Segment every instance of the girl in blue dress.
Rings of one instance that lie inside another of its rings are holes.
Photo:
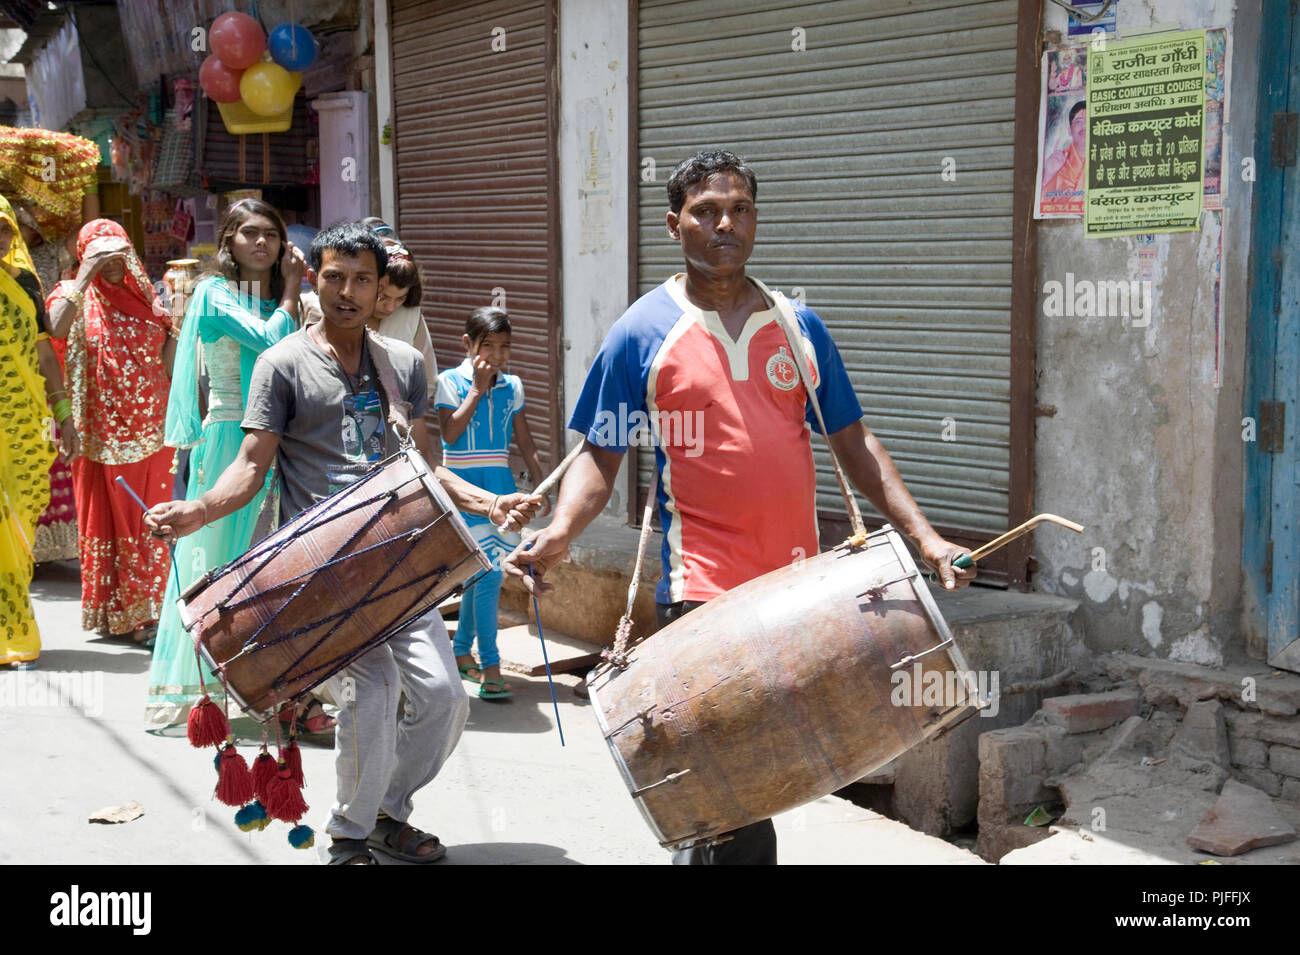
[[[466,480],[495,494],[508,494],[518,490],[508,463],[512,435],[535,485],[543,479],[539,459],[525,419],[523,387],[520,377],[504,373],[510,356],[511,328],[507,313],[498,307],[482,307],[470,312],[462,339],[468,357],[458,366],[438,374],[435,403],[439,417],[444,465]],[[477,581],[463,596],[453,650],[462,677],[479,685],[481,699],[505,699],[512,695],[500,672],[500,659],[496,644],[498,604],[502,578],[500,559],[515,548],[518,536],[501,531],[486,518],[463,513],[471,532],[492,561],[494,570]],[[477,663],[470,650],[477,639],[479,655]]]

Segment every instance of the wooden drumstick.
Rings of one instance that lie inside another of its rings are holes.
[[[557,485],[567,470],[577,458],[585,445],[585,441],[581,441],[572,448],[561,462],[550,475],[543,479],[531,493],[532,496],[544,497]],[[506,523],[497,526],[499,530],[506,531]]]
[[[963,555],[952,562],[952,567],[965,568],[972,566],[980,559],[1014,539],[1024,535],[1042,523],[1054,523],[1079,533],[1083,532],[1085,526],[1050,513],[1041,513],[998,537],[969,554]]]

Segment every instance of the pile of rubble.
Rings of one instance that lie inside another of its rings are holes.
[[[1016,863],[1186,863],[1231,856],[1237,862],[1300,863],[1300,724],[1300,676],[1251,665],[1216,670],[1189,664],[1118,654],[1105,659],[1099,691],[1049,698],[1025,725],[986,732],[979,737],[980,788],[978,853],[989,862]]]

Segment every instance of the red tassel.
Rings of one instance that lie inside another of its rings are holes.
[[[255,796],[265,804],[267,797],[268,785],[275,777],[278,769],[276,761],[263,745],[261,753],[257,756],[251,770],[251,778]]]
[[[223,711],[206,695],[191,709],[187,723],[187,736],[192,746],[199,748],[210,746],[220,746],[230,733],[229,723]]]
[[[282,751],[281,756],[289,769],[291,776],[300,788],[305,786],[302,764],[302,755],[295,738],[291,738],[287,747]]]
[[[255,793],[253,780],[246,761],[233,744],[228,743],[221,748],[219,776],[215,792],[216,799],[227,805],[238,808],[243,806],[254,798]]]
[[[295,823],[310,809],[304,800],[299,784],[293,779],[290,771],[286,764],[281,762],[276,776],[267,786],[267,797],[264,803],[268,815],[272,818]]]

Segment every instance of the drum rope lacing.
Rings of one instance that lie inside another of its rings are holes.
[[[641,530],[637,551],[637,556],[629,588],[625,611],[617,625],[613,648],[602,651],[602,658],[620,669],[626,668],[629,662],[627,645],[630,637],[633,623],[632,612],[639,586],[647,542],[652,530],[652,518],[658,486],[658,472],[657,467],[653,473],[643,514]]]
[[[333,624],[315,642],[308,646],[291,663],[284,673],[290,673],[330,638],[359,609],[433,577],[444,578],[451,569],[443,566],[418,576],[413,580],[376,595],[384,580],[378,580],[347,610],[319,618],[273,639],[258,642],[264,632],[288,606],[300,596],[319,571],[352,559],[373,549],[369,548],[341,557],[337,556],[378,518],[376,514],[339,548],[334,557],[318,566],[273,615],[252,633],[239,651],[224,663],[223,668],[246,654],[256,653],[297,637],[325,624]],[[381,642],[413,615],[426,593],[419,593],[402,612],[398,623],[368,641],[346,659],[352,659]],[[431,525],[408,536],[406,550],[398,555],[395,565],[403,562],[417,546],[417,536]],[[337,659],[297,674],[293,678],[298,679],[338,665]],[[288,586],[290,581],[268,589],[263,595]],[[282,674],[273,685],[284,686],[287,682]]]
[[[404,538],[409,545],[394,563],[394,567],[403,562],[414,549],[420,536],[448,517],[450,512],[441,514],[433,522],[406,534],[340,557],[341,553],[382,516],[382,507],[377,510],[338,547],[332,557],[309,572],[279,583],[268,589],[266,593],[289,586],[299,579],[308,578],[244,643],[240,651],[218,666],[222,672],[235,660],[295,638],[321,625],[333,622],[333,626],[313,644],[305,649],[273,684],[273,688],[282,688],[289,683],[284,677],[319,648],[356,610],[434,577],[443,578],[453,569],[441,566],[380,594],[374,594],[384,580],[376,581],[357,603],[347,610],[320,618],[291,632],[263,643],[257,642],[265,630],[302,592],[319,571],[389,545]],[[252,584],[258,573],[295,540],[293,536],[287,535],[272,546],[252,549],[213,574],[216,576],[261,558],[256,567],[211,610],[219,614],[242,607],[265,594],[254,594],[234,602],[230,598]],[[401,613],[399,621],[346,656],[295,674],[295,680],[311,676],[320,671],[346,665],[385,639],[415,616],[423,594],[411,602]],[[386,503],[397,497],[401,489],[420,480],[413,477],[388,490],[341,508],[334,508],[331,517],[337,517],[380,502]],[[310,514],[330,511],[333,502],[328,498],[302,511],[294,520],[300,520]],[[362,477],[352,487],[357,488],[380,472],[374,471]]]
[[[214,579],[266,555],[266,559],[250,572],[249,577],[256,575],[297,538],[287,534],[281,541],[270,543],[254,544],[248,551],[207,575],[210,579]],[[339,508],[331,516],[336,518],[385,499],[391,500],[402,489],[408,485],[419,481],[418,476],[407,479],[390,490],[382,492],[373,497],[349,504],[346,508]],[[306,508],[293,518],[286,528],[295,523],[303,523],[323,512],[329,512],[336,503],[333,498],[325,498]],[[375,478],[379,471],[373,469],[348,487],[352,492]]]

